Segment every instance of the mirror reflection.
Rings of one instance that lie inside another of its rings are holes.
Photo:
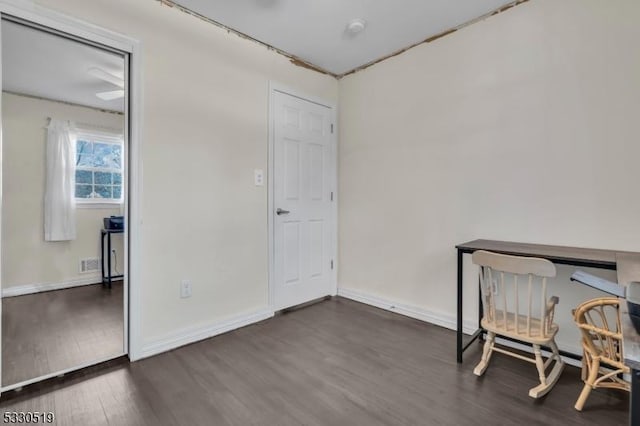
[[[125,353],[124,338],[124,244],[126,181],[126,148],[124,134],[125,59],[121,55],[38,29],[3,20],[2,25],[2,237],[1,241],[2,339],[2,387],[21,384],[119,356]]]

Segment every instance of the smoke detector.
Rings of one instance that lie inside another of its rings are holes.
[[[365,20],[359,18],[355,18],[350,21],[347,25],[347,31],[352,34],[356,34],[359,33],[365,29],[366,25],[366,21],[363,21]]]

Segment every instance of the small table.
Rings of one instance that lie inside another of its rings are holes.
[[[101,261],[102,281],[102,285],[107,284],[110,289],[112,286],[112,281],[115,279],[119,279],[124,277],[124,274],[116,275],[112,275],[111,270],[111,238],[112,234],[119,234],[124,233],[124,229],[101,229]],[[107,272],[105,276],[104,254],[105,250],[105,235],[107,238]]]

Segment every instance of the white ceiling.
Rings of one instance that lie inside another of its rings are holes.
[[[97,97],[95,93],[116,90],[120,88],[89,75],[87,70],[92,67],[97,67],[121,78],[124,78],[124,58],[120,55],[58,36],[3,20],[2,25],[2,88],[7,91],[69,102],[107,110],[124,111],[124,99],[105,101]]]
[[[253,38],[295,56],[336,75],[340,75],[479,17],[512,2],[512,0],[233,0],[173,0],[179,5]],[[363,32],[353,35],[346,31],[347,23],[354,18],[364,19],[368,24]]]
[[[343,74],[504,6],[513,0],[224,0],[177,0],[177,4],[337,75]],[[2,74],[3,90],[59,100],[109,110],[124,111],[124,99],[106,101],[97,97],[95,93],[111,91],[119,88],[88,74],[87,69],[96,67],[122,78],[124,77],[124,58],[114,53],[7,21],[2,22]],[[354,35],[346,31],[347,23],[354,18],[364,19],[367,25],[364,31]]]

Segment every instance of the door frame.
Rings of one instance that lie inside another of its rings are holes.
[[[331,112],[331,121],[333,125],[333,132],[330,139],[331,149],[329,156],[332,162],[332,169],[330,173],[330,187],[334,194],[331,212],[331,219],[333,227],[331,248],[333,263],[331,296],[335,296],[337,292],[338,260],[338,206],[339,198],[337,184],[337,146],[338,140],[337,103],[303,93],[297,90],[274,81],[269,81],[268,90],[269,105],[268,110],[268,168],[267,173],[268,193],[267,200],[268,208],[267,212],[268,220],[268,306],[271,311],[275,310],[274,298],[275,288],[275,279],[274,275],[275,267],[275,230],[274,179],[273,179],[275,168],[274,162],[275,138],[275,94],[279,92],[291,96],[329,108]]]
[[[124,237],[125,285],[128,292],[124,297],[124,352],[132,361],[140,358],[142,344],[141,325],[141,284],[142,274],[140,269],[142,210],[142,85],[142,45],[138,40],[112,31],[25,0],[0,0],[0,14],[12,16],[33,24],[49,28],[88,41],[128,53],[129,69],[124,71],[128,78],[128,88],[125,100],[125,133],[128,137],[128,196],[125,200],[125,209],[128,213],[128,222]],[[105,361],[100,360],[64,371],[64,373]],[[2,135],[0,131],[0,172],[2,169]],[[0,185],[0,216],[2,211],[2,193]],[[43,376],[27,382],[38,381],[49,377]],[[0,104],[0,130],[2,125],[2,113]],[[0,90],[2,85],[1,66],[0,67]],[[16,386],[7,386],[3,391],[11,389]],[[62,372],[57,372],[48,376],[54,377]],[[2,306],[0,302],[0,327]],[[1,380],[1,356],[0,358],[0,384]],[[0,66],[2,58],[0,54]]]

